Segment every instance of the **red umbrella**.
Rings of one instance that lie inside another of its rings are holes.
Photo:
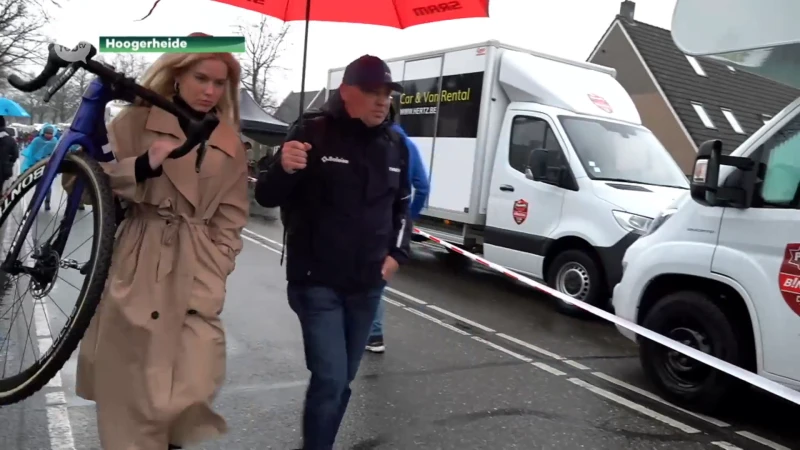
[[[300,115],[304,110],[305,75],[306,70],[309,21],[315,21],[378,25],[402,29],[423,24],[466,18],[489,18],[489,0],[269,0],[213,0],[257,12],[288,22],[302,20],[306,21],[304,43],[300,103]],[[156,0],[147,16],[143,20],[151,14],[161,0]]]
[[[417,25],[466,18],[485,18],[489,16],[489,0],[270,0],[213,0],[258,12],[287,22],[305,20],[305,27],[300,102],[300,115],[304,110],[304,99],[309,21],[317,21],[377,25],[403,29]]]

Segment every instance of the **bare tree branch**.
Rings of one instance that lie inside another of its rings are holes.
[[[0,80],[4,83],[7,76],[21,65],[32,62],[41,62],[47,40],[41,33],[42,29],[48,21],[49,17],[48,11],[54,7],[60,8],[60,4],[53,0],[0,0]]]
[[[274,91],[270,87],[271,77],[277,72],[287,70],[278,64],[286,45],[285,39],[288,31],[288,26],[284,25],[277,31],[271,30],[268,25],[268,18],[264,17],[256,24],[235,26],[238,33],[245,37],[246,47],[246,52],[240,59],[242,67],[242,84],[252,95],[255,101],[269,112],[273,112],[279,103],[274,95]]]

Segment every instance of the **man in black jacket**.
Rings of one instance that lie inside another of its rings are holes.
[[[14,137],[11,137],[7,130],[5,118],[0,115],[0,191],[4,188],[5,183],[13,177],[13,167],[19,155],[18,146]]]
[[[264,207],[281,207],[286,231],[286,257],[289,304],[298,316],[303,334],[306,362],[311,378],[306,397],[303,421],[304,450],[331,450],[351,393],[349,385],[356,375],[384,285],[408,258],[411,227],[408,211],[411,190],[408,173],[408,150],[387,119],[393,91],[401,91],[401,86],[392,81],[389,67],[379,58],[365,54],[346,68],[341,86],[316,117],[299,121],[290,132],[275,162],[259,176],[254,197]]]

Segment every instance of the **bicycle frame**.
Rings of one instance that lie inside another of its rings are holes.
[[[7,193],[0,206],[0,211],[12,202],[16,196],[21,195],[22,188],[37,180],[42,179],[36,186],[32,201],[23,217],[24,222],[15,236],[10,250],[0,267],[4,271],[13,274],[22,270],[15,264],[23,247],[24,239],[20,239],[28,234],[36,218],[36,214],[30,214],[31,211],[39,211],[51,186],[55,180],[59,168],[71,146],[78,144],[94,159],[105,163],[113,160],[113,154],[103,152],[103,147],[108,143],[107,132],[105,125],[105,110],[108,103],[115,99],[112,89],[99,78],[95,78],[87,88],[69,129],[62,137],[48,162],[42,167],[26,175],[27,179],[18,184],[18,188]],[[83,182],[77,179],[68,198],[66,211],[62,220],[58,237],[51,245],[56,252],[62,253],[83,194]]]

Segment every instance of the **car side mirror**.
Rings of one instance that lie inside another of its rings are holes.
[[[525,174],[528,179],[554,185],[560,185],[562,181],[565,170],[562,152],[560,150],[544,149],[534,149],[530,154],[527,168]]]
[[[690,186],[691,195],[694,200],[709,206],[728,206],[746,208],[751,205],[757,177],[756,164],[752,159],[745,157],[736,157],[722,154],[723,147],[722,140],[707,140],[699,146]],[[719,181],[720,170],[722,166],[732,166],[744,172],[740,183],[734,187],[720,186]]]

